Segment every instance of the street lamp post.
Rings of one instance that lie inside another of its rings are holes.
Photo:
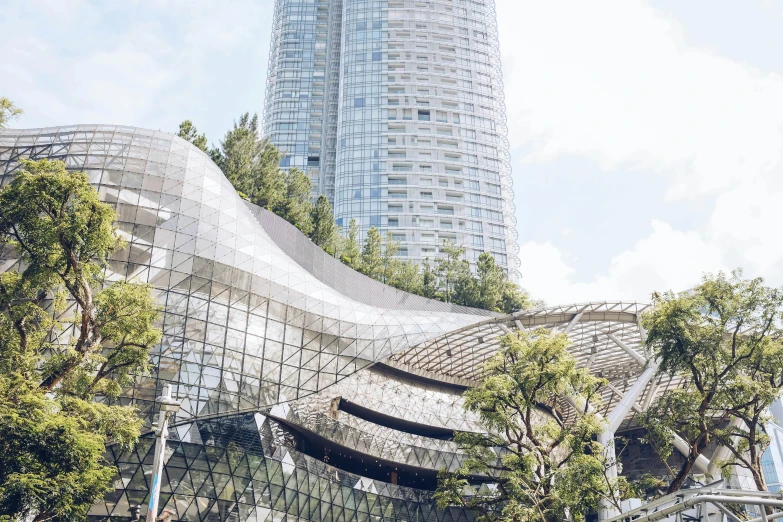
[[[169,418],[180,409],[180,402],[172,399],[170,385],[165,383],[162,390],[161,396],[156,399],[160,404],[160,409],[159,418],[157,426],[153,471],[153,479],[151,491],[151,495],[147,517],[147,522],[155,522],[157,518],[161,480],[164,462],[164,455],[168,430],[168,426]]]

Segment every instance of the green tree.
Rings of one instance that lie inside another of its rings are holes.
[[[381,235],[377,228],[371,226],[365,239],[361,254],[361,263],[360,268],[361,272],[370,277],[380,280],[382,276],[383,268],[383,248]]]
[[[495,259],[489,252],[483,252],[478,259],[476,269],[476,294],[474,299],[473,306],[489,310],[500,311],[500,305],[506,278],[505,274],[501,268],[495,264]]]
[[[249,113],[244,113],[220,143],[220,148],[211,150],[210,155],[213,160],[221,169],[227,178],[241,195],[253,203],[273,211],[279,206],[284,196],[285,188],[285,177],[279,167],[281,156],[279,150],[268,141],[260,138],[258,132],[258,119],[256,114],[250,117]]]
[[[731,457],[717,464],[725,468],[732,465],[748,469],[752,474],[757,489],[761,491],[768,490],[762,467],[761,458],[771,441],[765,427],[773,420],[769,412],[769,408],[773,402],[779,398],[783,389],[783,347],[779,329],[775,328],[769,335],[764,347],[747,360],[743,372],[744,379],[738,381],[736,387],[738,391],[732,390],[734,406],[731,412],[733,419],[732,423],[715,432],[719,444],[729,449]],[[744,399],[745,405],[736,404]]]
[[[112,489],[111,482],[116,470],[103,462],[104,443],[110,431],[104,422],[95,422],[82,415],[70,415],[60,410],[62,402],[49,397],[29,380],[15,372],[0,377],[0,469],[0,511],[12,521],[35,520],[81,520],[94,501]],[[114,421],[110,429],[123,428]]]
[[[683,385],[657,398],[641,419],[664,460],[671,451],[671,437],[675,432],[685,440],[689,449],[685,460],[670,484],[668,492],[677,491],[690,473],[696,460],[712,442],[717,441],[727,445],[735,454],[726,464],[742,465],[750,470],[759,489],[766,489],[760,461],[768,440],[763,431],[764,411],[780,394],[783,383],[783,349],[780,322],[783,305],[783,291],[764,286],[762,278],[743,280],[739,271],[729,279],[723,273],[705,276],[701,284],[692,291],[679,294],[653,294],[653,308],[642,317],[642,325],[647,331],[647,345],[659,362],[659,373],[683,377]]]
[[[543,307],[545,303],[539,300],[535,301],[531,300],[530,296],[525,290],[521,288],[515,283],[506,279],[503,283],[501,291],[500,301],[498,302],[497,307],[502,313],[513,313],[522,310],[526,310],[535,307]]]
[[[474,276],[462,270],[456,281],[455,288],[454,302],[465,305],[492,311],[506,313],[510,313],[529,308],[533,306],[527,293],[516,284],[508,279],[503,269],[495,263],[494,257],[489,252],[484,252],[479,257],[476,264],[476,272]]]
[[[387,232],[384,243],[382,255],[382,268],[379,281],[394,286],[399,282],[399,274],[402,263],[396,258],[400,249],[400,243],[394,239],[391,233]]]
[[[4,97],[0,97],[0,129],[4,128],[8,123],[10,121],[17,118],[23,113],[22,109],[15,106],[8,98]]]
[[[286,194],[286,176],[279,167],[282,156],[279,150],[267,140],[261,140],[261,151],[253,170],[255,176],[250,193],[252,202],[260,206],[272,210]]]
[[[160,340],[160,331],[154,326],[158,313],[148,285],[123,281],[105,285],[102,276],[110,255],[125,246],[114,226],[116,215],[111,206],[102,203],[84,173],[68,173],[62,161],[27,161],[11,183],[0,190],[0,244],[20,256],[20,270],[0,273],[0,512],[11,515],[11,520],[80,520],[95,500],[111,488],[111,479],[116,470],[103,460],[104,444],[111,440],[127,447],[137,440],[142,423],[133,407],[111,405],[123,387],[148,368],[149,349]],[[105,399],[94,403],[95,395]],[[69,302],[72,312],[66,313]]]
[[[359,241],[359,225],[355,219],[351,219],[345,236],[341,238],[340,258],[343,263],[346,264],[355,270],[360,270],[361,262],[361,249]]]
[[[601,502],[609,502],[619,508],[619,501],[630,492],[625,479],[608,479],[608,463],[603,447],[593,439],[602,429],[602,422],[592,411],[599,406],[598,391],[605,381],[595,378],[585,369],[577,369],[575,360],[567,350],[569,343],[567,335],[540,330],[532,333],[509,334],[501,338],[501,348],[485,365],[481,384],[464,392],[465,409],[478,415],[489,434],[458,432],[454,439],[465,453],[466,459],[457,473],[441,472],[435,498],[439,506],[459,505],[476,511],[481,521],[500,521],[561,522],[568,511],[573,519],[581,520]],[[566,395],[583,406],[575,417],[562,409]],[[494,484],[494,487],[479,486],[482,482]]]
[[[338,229],[335,223],[333,215],[332,207],[325,195],[320,195],[312,209],[311,215],[312,229],[310,237],[314,243],[326,251],[331,255],[335,254],[339,237]]]
[[[423,289],[422,272],[414,261],[409,260],[404,263],[400,262],[394,276],[395,278],[391,282],[391,286],[410,293],[423,295]]]
[[[197,129],[191,120],[184,120],[179,126],[178,136],[183,139],[190,142],[202,151],[207,152],[207,140],[205,134],[203,133],[199,135]]]
[[[439,289],[439,294],[444,302],[450,303],[465,304],[466,297],[469,292],[468,283],[471,277],[469,262],[463,258],[465,253],[465,249],[448,240],[444,240],[440,249],[440,256],[435,259],[435,271],[438,277]]]
[[[421,273],[421,295],[431,299],[436,299],[438,296],[438,281],[437,274],[430,264],[429,258],[425,258],[422,264]]]
[[[311,183],[309,177],[302,171],[296,168],[290,168],[285,175],[284,192],[275,209],[276,213],[298,228],[304,235],[309,235],[313,228],[313,223],[311,217],[311,211],[312,205],[310,201],[311,189]]]

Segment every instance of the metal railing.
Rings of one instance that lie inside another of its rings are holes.
[[[783,493],[776,493],[737,489],[726,489],[722,480],[702,487],[684,490],[659,498],[627,512],[609,519],[605,522],[653,522],[661,520],[669,520],[677,522],[726,522],[730,520],[742,522],[764,522],[783,517]],[[762,516],[751,518],[745,514],[751,512],[748,507],[754,507]],[[765,511],[768,507],[778,511],[769,514]],[[746,509],[737,509],[740,505]]]

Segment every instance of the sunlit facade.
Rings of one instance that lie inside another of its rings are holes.
[[[666,477],[666,467],[637,436],[637,416],[658,396],[683,385],[680,378],[657,374],[657,362],[646,353],[639,318],[647,306],[634,303],[600,302],[546,307],[504,315],[434,301],[391,288],[357,273],[325,253],[284,220],[242,200],[216,165],[195,146],[171,134],[128,127],[86,125],[44,129],[0,130],[0,184],[11,182],[23,159],[58,159],[72,171],[85,171],[105,202],[117,209],[119,233],[127,239],[127,248],[113,255],[106,272],[108,280],[126,279],[151,283],[161,310],[162,341],[151,352],[152,370],[122,392],[122,401],[136,406],[146,424],[140,442],[128,451],[110,444],[106,458],[118,468],[113,490],[89,512],[90,521],[128,521],[136,508],[144,516],[149,502],[154,446],[152,423],[160,406],[154,401],[166,384],[182,406],[170,425],[159,504],[175,521],[472,522],[476,514],[457,507],[438,509],[432,499],[439,470],[456,470],[465,458],[453,437],[456,431],[486,432],[477,416],[464,410],[462,393],[481,381],[481,364],[497,352],[503,335],[544,328],[568,334],[577,364],[606,379],[599,412],[606,424],[598,440],[608,446],[617,434],[632,439],[615,470],[633,478],[646,474]],[[694,473],[705,473],[719,452],[711,446]],[[19,267],[12,250],[1,250],[3,270]],[[748,487],[747,476],[732,478],[731,487]],[[770,468],[774,454],[764,462],[771,484],[776,485]],[[683,458],[674,453],[668,463],[675,468]],[[567,420],[579,413],[564,403]],[[479,481],[474,487],[484,491],[490,486]]]
[[[114,491],[90,511],[91,520],[127,520],[136,505],[144,516],[149,498],[153,444],[151,424],[157,413],[156,399],[165,383],[182,406],[171,423],[160,505],[176,520],[233,520],[265,522],[296,520],[366,522],[377,519],[449,521],[469,516],[459,510],[436,510],[430,498],[435,474],[442,464],[457,465],[453,444],[442,439],[443,434],[476,424],[461,413],[459,388],[434,382],[424,383],[383,366],[371,367],[398,351],[493,315],[486,312],[450,305],[401,292],[359,274],[320,250],[288,223],[263,209],[247,205],[208,156],[186,141],[166,133],[126,127],[93,125],[24,130],[0,130],[0,183],[9,183],[24,158],[63,160],[71,171],[85,171],[105,202],[117,209],[119,233],[127,239],[127,248],[114,254],[107,269],[107,280],[130,279],[151,283],[163,312],[159,322],[164,336],[152,351],[153,370],[123,392],[123,402],[134,404],[147,424],[141,442],[129,451],[109,446],[107,456],[119,469]],[[17,266],[13,251],[2,250],[4,271]]]
[[[363,233],[376,226],[401,243],[400,257],[419,261],[437,257],[443,239],[465,247],[467,260],[474,262],[482,252],[489,252],[513,276],[518,275],[517,243],[495,7],[492,0],[423,1],[415,0],[276,0],[266,97],[264,133],[287,154],[282,166],[295,166],[308,172],[318,193],[324,193],[333,201],[337,223],[345,227],[354,218]]]

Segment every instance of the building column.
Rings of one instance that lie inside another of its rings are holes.
[[[636,405],[636,401],[641,397],[644,391],[657,372],[658,366],[657,361],[650,360],[642,374],[638,377],[636,381],[622,396],[619,402],[607,417],[604,431],[598,435],[597,440],[604,446],[605,457],[609,463],[606,473],[609,480],[616,479],[618,475],[616,453],[614,442],[615,433],[623,421]],[[599,509],[599,521],[607,520],[620,514],[610,502],[604,501]]]

